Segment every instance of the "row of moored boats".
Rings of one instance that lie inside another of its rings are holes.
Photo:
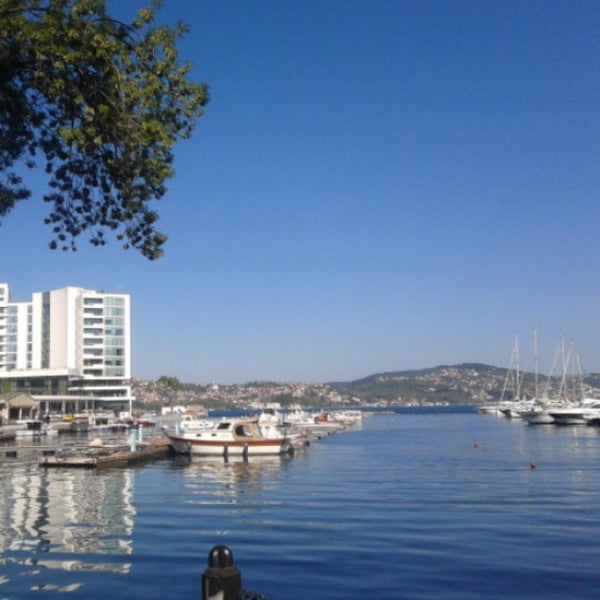
[[[293,454],[297,449],[307,446],[311,441],[356,425],[362,421],[364,412],[352,410],[314,414],[299,409],[283,414],[270,408],[258,415],[252,416],[216,419],[198,418],[192,415],[185,415],[171,426],[162,428],[176,453],[200,456],[221,456],[225,458],[236,456],[242,457]]]
[[[477,411],[483,414],[494,414],[514,419],[523,419],[532,425],[548,424],[567,425],[600,425],[600,399],[586,398],[578,401],[560,400],[514,400],[479,406]]]
[[[119,419],[110,413],[103,413],[94,413],[51,418],[34,418],[18,420],[0,427],[0,439],[5,440],[9,439],[49,437],[64,433],[81,433],[90,432],[100,434],[106,432],[114,433],[121,432],[134,428],[154,425],[155,424],[131,419]]]
[[[514,419],[523,419],[532,425],[548,424],[567,425],[600,425],[600,399],[590,397],[590,387],[584,385],[581,364],[572,344],[570,349],[566,353],[564,338],[560,340],[551,370],[543,391],[539,390],[537,370],[537,330],[534,334],[534,350],[536,366],[534,376],[534,399],[522,399],[522,384],[525,374],[519,367],[519,351],[518,338],[516,338],[500,401],[495,403],[479,406],[477,411],[483,414],[495,414]],[[558,384],[558,388],[554,393],[551,389],[552,384]],[[559,369],[562,373],[560,377],[553,376]]]

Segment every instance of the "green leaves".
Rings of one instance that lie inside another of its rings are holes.
[[[158,378],[157,383],[161,386],[174,390],[180,389],[182,385],[179,380],[175,377],[164,375]]]
[[[53,227],[52,248],[76,249],[76,238],[85,233],[94,245],[106,244],[105,234],[112,230],[125,248],[134,247],[150,260],[161,256],[166,237],[155,229],[158,216],[148,205],[164,196],[166,181],[173,176],[173,148],[177,139],[188,137],[208,100],[208,86],[188,81],[190,65],[178,63],[177,41],[186,28],[179,23],[175,28],[151,27],[158,3],[140,11],[135,21],[128,25],[109,19],[102,0],[0,0],[0,220],[29,193],[11,170],[20,161],[32,166],[30,155],[42,160],[49,176],[50,191],[43,197],[51,208],[45,222]]]

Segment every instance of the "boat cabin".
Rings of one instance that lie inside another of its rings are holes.
[[[254,438],[261,437],[261,433],[257,426],[256,422],[252,421],[237,422],[231,421],[222,421],[216,425],[216,431],[221,432],[231,432],[235,438]]]

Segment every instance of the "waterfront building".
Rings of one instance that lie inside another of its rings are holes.
[[[76,287],[67,287],[51,291],[33,293],[30,301],[12,301],[8,284],[0,282],[0,391],[6,393],[26,393],[39,400],[39,414],[60,413],[66,414],[89,410],[107,409],[116,411],[131,407],[131,382],[130,296],[126,294],[113,294]]]

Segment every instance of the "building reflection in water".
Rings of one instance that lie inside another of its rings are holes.
[[[0,550],[3,564],[11,562],[34,569],[57,569],[65,571],[107,571],[128,573],[132,565],[114,558],[131,555],[135,510],[132,503],[132,471],[124,469],[104,473],[91,470],[65,469],[53,470],[39,468],[35,462],[4,463],[0,465]],[[42,584],[39,589],[48,588]]]

